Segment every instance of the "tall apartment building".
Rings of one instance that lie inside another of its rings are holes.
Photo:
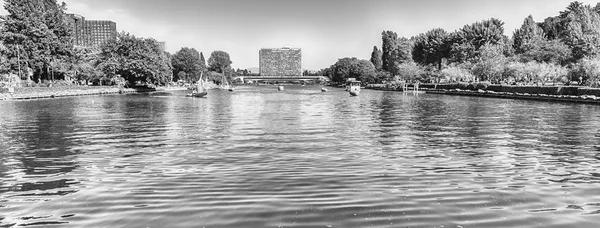
[[[67,14],[67,19],[71,24],[73,31],[74,40],[74,44],[77,46],[89,47],[98,46],[111,40],[115,40],[117,36],[116,23],[112,21],[104,20],[87,20],[83,17],[79,15],[73,14]]]
[[[284,47],[282,48],[264,48],[259,51],[259,71],[261,76],[302,76],[302,56],[301,49],[295,48]]]

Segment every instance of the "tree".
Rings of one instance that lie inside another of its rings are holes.
[[[101,71],[96,67],[99,63],[99,56],[100,50],[93,48],[75,48],[74,53],[71,57],[70,62],[70,74],[73,78],[79,82],[85,81],[87,85],[87,81],[95,79],[99,79],[101,76]]]
[[[398,45],[399,47],[398,41],[398,37],[396,33],[391,31],[384,31],[382,34],[382,70],[390,72],[393,72],[393,69],[395,60],[395,56],[397,53]]]
[[[10,13],[6,16],[2,16],[3,25],[0,32],[0,39],[7,47],[9,51],[7,55],[9,59],[16,59],[18,54],[23,61],[23,66],[34,70],[33,79],[37,81],[44,79],[53,79],[54,71],[49,69],[53,65],[65,65],[65,61],[72,55],[72,50],[73,46],[71,32],[70,28],[64,16],[64,12],[66,9],[66,4],[58,5],[55,0],[6,0],[4,7]],[[11,71],[16,72],[19,65],[15,64],[11,64]],[[56,72],[63,74],[65,72]]]
[[[371,62],[375,67],[377,71],[380,71],[382,68],[382,52],[376,47],[378,46],[374,46],[373,49],[370,60]]]
[[[389,31],[384,31],[382,34],[383,45],[382,46],[382,70],[395,74],[395,66],[399,64],[410,62],[412,61],[412,41],[404,37],[399,38],[395,32]]]
[[[415,43],[412,52],[412,56],[414,61],[420,64],[424,65],[435,64],[439,70],[443,69],[442,68],[442,60],[449,57],[449,35],[444,29],[439,28],[428,31],[426,34],[421,34],[415,39]]]
[[[331,68],[332,81],[340,83],[345,82],[349,78],[356,78],[357,80],[361,80],[368,81],[374,77],[376,73],[375,67],[370,61],[366,60],[360,60],[356,58],[342,58],[337,61]]]
[[[524,52],[520,54],[521,61],[526,62],[535,61],[539,62],[552,63],[562,65],[566,65],[570,60],[572,51],[567,45],[556,39],[552,40],[547,40],[543,39],[543,40],[534,41],[530,44],[528,49]]]
[[[479,51],[481,47],[487,44],[496,45],[501,44],[507,40],[504,34],[503,22],[495,18],[490,19],[478,22],[465,26],[451,35],[451,44],[450,51],[451,61],[459,63],[470,62],[476,62],[479,57]]]
[[[228,69],[231,67],[232,62],[228,53],[224,51],[213,51],[208,61],[208,69],[211,71],[220,72],[218,73],[223,73]]]
[[[167,83],[172,76],[172,67],[166,53],[160,49],[158,42],[153,39],[138,38],[122,31],[117,37],[117,41],[107,43],[101,46],[101,52],[99,55],[100,64],[98,66],[106,76],[111,78],[116,77],[123,77],[131,85],[138,83],[161,84]]]
[[[502,75],[507,60],[503,53],[503,47],[500,45],[485,44],[481,49],[480,60],[474,66],[472,70],[473,75],[478,78],[482,81],[491,81],[496,83],[502,80]]]
[[[587,57],[580,60],[575,64],[572,67],[570,74],[571,80],[578,81],[580,77],[583,83],[589,86],[600,87],[600,58],[596,57],[595,58]]]
[[[407,62],[405,63],[401,63],[396,65],[394,71],[398,73],[396,74],[400,77],[399,78],[405,81],[412,82],[419,80],[423,80],[422,76],[424,75],[424,72],[422,68],[418,66],[415,62]]]
[[[197,81],[200,77],[202,70],[201,58],[200,54],[197,50],[193,48],[183,47],[177,52],[172,56],[172,61],[171,61],[173,68],[173,73],[176,77],[176,81],[181,80],[193,81]],[[183,71],[184,73],[185,71],[184,78],[178,77],[181,75],[178,73]]]
[[[532,16],[530,14],[524,21],[523,25],[513,33],[513,47],[516,53],[519,54],[523,53],[531,49],[536,48],[535,45],[540,43],[541,41],[545,40],[544,33],[543,29],[535,23]]]
[[[580,2],[575,1],[569,4],[566,10],[561,12],[558,16],[547,18],[541,25],[544,31],[550,39],[559,39],[571,49],[572,53],[570,62],[576,62],[583,58],[600,54],[600,14],[598,11],[598,6],[592,7],[589,5],[584,5]]]

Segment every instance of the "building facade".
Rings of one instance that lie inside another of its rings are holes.
[[[74,42],[75,46],[90,47],[98,46],[103,44],[111,40],[115,40],[117,36],[116,23],[112,21],[104,20],[87,20],[83,17],[79,15],[73,14],[67,14],[67,18],[71,25],[73,30]]]
[[[264,48],[259,51],[259,68],[260,76],[302,76],[302,54],[301,49],[295,48],[284,47],[282,48]]]

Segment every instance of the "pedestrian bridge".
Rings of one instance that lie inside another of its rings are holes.
[[[232,78],[235,81],[251,82],[272,81],[326,81],[330,80],[327,77],[323,76],[237,76]]]

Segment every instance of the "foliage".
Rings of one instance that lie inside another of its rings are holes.
[[[29,68],[33,69],[33,79],[37,81],[44,79],[53,79],[52,75],[58,70],[57,74],[61,75],[65,74],[68,67],[61,67],[50,70],[51,66],[67,66],[66,62],[72,54],[73,44],[70,28],[64,16],[64,12],[66,9],[66,4],[58,5],[55,0],[6,0],[4,7],[10,13],[6,16],[2,16],[3,25],[0,32],[0,39],[8,49],[7,56],[10,60],[10,71],[14,73],[18,71],[17,56],[21,59],[21,68]]]
[[[213,51],[208,61],[208,70],[217,72],[222,73],[227,69],[231,67],[232,62],[228,53],[224,51]]]
[[[496,45],[501,44],[506,40],[504,33],[503,22],[495,18],[474,23],[470,25],[466,25],[461,29],[455,32],[451,36],[451,42],[450,51],[451,61],[460,63],[469,62],[467,61],[473,62],[477,61],[479,56],[479,49],[486,44]]]
[[[414,61],[423,65],[435,64],[440,71],[442,67],[442,59],[449,57],[449,35],[444,29],[439,28],[428,31],[426,34],[421,34],[416,38],[414,46],[412,50],[412,57]]]
[[[480,60],[474,66],[472,70],[473,75],[481,81],[499,82],[502,77],[503,67],[507,60],[503,53],[503,47],[500,45],[495,45],[487,44],[482,46],[480,52]]]
[[[595,87],[600,87],[600,58],[598,57],[593,58],[589,57],[580,60],[575,64],[573,65],[571,70],[570,75],[571,80],[577,81],[580,77],[584,84]]]
[[[546,18],[544,22],[540,24],[549,39],[559,39],[572,50],[572,57],[570,62],[576,62],[583,58],[600,54],[600,12],[598,12],[598,5],[595,9],[589,5],[584,5],[580,2],[575,1],[570,4],[565,11],[560,12],[559,16]]]
[[[172,56],[171,61],[173,68],[173,74],[176,76],[174,81],[184,80],[189,81],[196,81],[201,77],[202,68],[200,54],[197,50],[193,48],[184,47],[181,49]],[[180,74],[180,72],[184,72],[186,74]]]
[[[573,2],[567,7],[567,11],[561,12],[560,16],[561,20],[561,26],[564,30],[560,34],[564,43],[570,46],[573,52],[573,57],[575,61],[583,58],[587,56],[597,55],[599,53],[600,41],[600,14],[589,5],[584,5],[579,2]]]
[[[513,47],[516,53],[519,54],[526,52],[533,48],[534,48],[544,40],[545,40],[544,33],[543,29],[535,23],[532,16],[530,14],[525,20],[522,26],[513,33]]]
[[[102,76],[102,72],[96,67],[99,63],[99,58],[100,50],[93,48],[75,48],[74,53],[71,57],[70,62],[70,67],[69,76],[73,78],[78,81],[87,81],[91,80],[98,79]]]
[[[378,49],[376,45],[375,47],[374,45],[370,60],[371,62],[375,67],[377,71],[379,71],[381,70],[383,65],[382,58],[382,54],[381,50]]]
[[[402,79],[406,81],[412,82],[417,80],[424,81],[426,80],[423,77],[425,72],[422,68],[415,63],[413,62],[407,62],[405,63],[397,64],[394,71],[398,73],[396,74]]]
[[[166,53],[161,50],[157,41],[152,39],[138,38],[125,32],[118,34],[116,41],[107,43],[102,46],[99,56],[100,63],[98,66],[107,77],[110,78],[117,76],[123,77],[131,86],[137,83],[164,84],[168,82],[172,76],[172,67]]]
[[[504,81],[509,82],[522,82],[529,83],[534,82],[542,84],[542,85],[549,81],[555,82],[560,81],[566,76],[568,72],[567,68],[556,64],[550,63],[541,63],[533,61],[524,63],[522,62],[511,62],[513,61],[507,63],[504,67],[504,71],[502,74]]]
[[[556,39],[554,40],[544,40],[537,40],[530,43],[528,47],[524,52],[520,54],[521,61],[526,62],[534,61],[541,62],[557,64],[562,65],[566,65],[571,58],[571,49],[567,45]]]
[[[383,45],[382,46],[382,70],[395,74],[395,66],[398,64],[404,63],[412,61],[412,42],[408,39],[403,37],[399,39],[395,32],[389,31],[384,31],[382,34]]]
[[[471,70],[467,68],[463,65],[452,65],[447,68],[443,69],[440,73],[443,80],[447,82],[465,82],[474,81],[475,77],[471,72]]]
[[[370,61],[366,60],[360,60],[356,58],[341,58],[331,67],[332,81],[340,83],[345,82],[349,78],[355,78],[362,81],[373,81],[376,71],[374,65]]]
[[[10,65],[8,56],[7,54],[8,50],[0,41],[0,75],[4,74],[8,74],[10,69]]]

